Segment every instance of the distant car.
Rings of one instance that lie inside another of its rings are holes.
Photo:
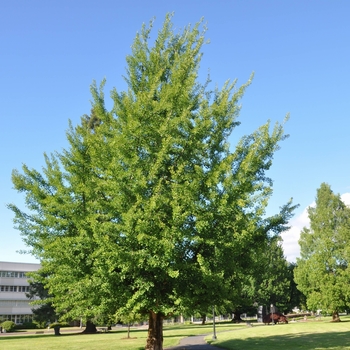
[[[264,324],[269,324],[273,322],[274,324],[279,323],[288,323],[288,320],[286,316],[281,313],[277,312],[273,313],[271,313],[264,316],[263,321]]]

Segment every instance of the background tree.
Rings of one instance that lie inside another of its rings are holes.
[[[287,301],[286,309],[290,312],[296,307],[300,309],[305,310],[307,309],[306,304],[306,298],[305,296],[297,287],[294,276],[294,272],[298,264],[294,263],[288,263],[288,278],[290,282],[289,295]]]
[[[328,184],[322,183],[317,192],[315,207],[309,207],[308,212],[310,223],[310,228],[304,228],[301,233],[299,242],[300,246],[300,258],[297,259],[297,266],[295,269],[295,279],[298,289],[307,297],[307,306],[312,310],[322,309],[325,312],[331,312],[333,316],[333,321],[339,321],[339,312],[344,310],[349,307],[350,283],[349,253],[350,235],[350,210],[342,201],[339,195],[334,194]]]
[[[143,316],[140,314],[136,314],[132,312],[128,312],[127,310],[120,309],[115,315],[116,320],[122,322],[122,323],[127,325],[127,338],[130,338],[130,327],[134,324],[138,322],[140,322],[144,320]]]
[[[90,317],[127,310],[132,313],[148,315],[149,325],[146,349],[162,349],[162,323],[164,318],[189,307],[198,296],[195,291],[204,286],[209,286],[203,308],[222,304],[232,296],[232,290],[242,284],[241,277],[251,268],[250,255],[255,254],[254,247],[266,241],[270,235],[282,231],[294,208],[289,201],[278,215],[265,219],[265,210],[272,192],[272,182],[266,175],[279,144],[285,137],[282,125],[278,123],[271,130],[269,121],[253,133],[242,138],[231,152],[227,138],[238,125],[239,102],[249,82],[238,89],[235,83],[226,82],[222,89],[208,90],[209,81],[203,84],[198,83],[198,71],[204,38],[200,23],[177,34],[172,30],[171,16],[167,16],[153,46],[149,46],[151,27],[144,26],[135,38],[131,55],[127,57],[127,75],[128,91],[119,93],[115,90],[111,93],[115,105],[110,113],[105,110],[103,91],[92,86],[94,117],[67,133],[70,148],[64,152],[46,159],[43,175],[24,166],[23,173],[13,172],[13,182],[17,190],[25,192],[29,213],[25,213],[14,205],[9,206],[15,213],[15,221],[32,250],[42,261],[43,270],[50,274],[46,284],[54,298],[54,305],[68,317]]]
[[[41,275],[40,280],[29,279],[29,292],[25,295],[32,301],[31,304],[36,306],[32,309],[33,317],[34,321],[38,322],[44,329],[47,323],[52,323],[58,320],[59,316],[56,312],[52,304],[51,297],[48,292],[41,280],[47,277]],[[41,274],[38,271],[37,274]]]
[[[268,306],[272,304],[277,307],[280,312],[284,313],[289,311],[289,304],[291,283],[287,260],[285,259],[280,237],[274,237],[269,242],[265,249],[265,253],[260,262],[260,266],[255,269],[257,274],[254,283],[257,288],[255,297],[259,304],[262,305]]]
[[[288,267],[289,265],[285,258],[279,235],[276,234],[269,237],[264,242],[260,242],[259,246],[255,246],[255,254],[252,253],[248,255],[250,262],[246,269],[239,278],[241,282],[233,291],[231,306],[231,311],[234,315],[233,322],[242,322],[240,315],[243,313],[257,313],[257,306],[261,305],[269,308],[271,304],[275,305],[281,312],[285,312],[289,311],[289,305],[291,282],[290,275]]]

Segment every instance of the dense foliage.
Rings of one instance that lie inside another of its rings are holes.
[[[13,332],[15,330],[16,326],[14,322],[12,321],[5,321],[1,323],[1,325],[2,329],[6,331],[7,332]]]
[[[350,257],[350,209],[344,204],[339,195],[334,194],[328,184],[323,183],[317,191],[316,202],[315,206],[309,207],[308,212],[310,223],[310,227],[302,230],[299,242],[301,251],[295,270],[295,279],[298,289],[304,293],[307,299],[307,306],[312,310],[320,309],[326,313],[332,313],[335,321],[339,320],[339,312],[346,310],[350,305],[350,269],[349,265]]]

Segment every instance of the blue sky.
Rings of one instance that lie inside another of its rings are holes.
[[[297,242],[299,230],[306,222],[304,209],[313,202],[317,189],[323,181],[329,183],[334,192],[347,195],[350,191],[349,115],[350,105],[350,45],[350,2],[345,0],[324,1],[302,0],[254,0],[170,1],[160,0],[136,1],[101,0],[19,1],[3,1],[0,7],[0,113],[1,122],[0,137],[0,261],[37,262],[31,255],[19,255],[16,251],[24,248],[19,232],[13,228],[13,215],[6,207],[7,203],[23,204],[23,196],[12,189],[11,174],[12,169],[20,169],[23,163],[38,170],[43,166],[43,154],[61,150],[67,145],[65,135],[69,119],[76,125],[82,115],[90,111],[90,83],[107,78],[105,93],[110,107],[109,91],[114,87],[120,90],[124,89],[125,59],[137,31],[155,16],[155,32],[162,25],[166,12],[174,12],[173,22],[176,29],[203,18],[208,26],[207,37],[211,43],[203,48],[204,55],[201,63],[200,78],[204,81],[209,70],[213,84],[220,86],[228,79],[238,79],[239,85],[247,81],[251,73],[255,72],[254,80],[242,100],[241,125],[230,141],[233,148],[238,136],[252,132],[269,119],[273,122],[282,121],[288,112],[291,116],[284,129],[290,135],[276,155],[269,175],[274,181],[274,191],[267,214],[273,214],[291,197],[300,205],[292,222],[293,230],[283,235],[286,257],[293,262],[298,254]]]

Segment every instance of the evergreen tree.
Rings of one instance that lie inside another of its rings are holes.
[[[233,322],[238,322],[242,321],[240,315],[244,312],[256,313],[258,306],[268,307],[272,304],[282,312],[287,312],[291,309],[289,304],[290,298],[291,281],[288,262],[285,259],[280,236],[274,235],[258,246],[255,246],[255,254],[249,254],[250,262],[242,272],[241,276],[236,279],[235,288],[232,289],[233,293],[230,311],[234,314]]]
[[[328,184],[322,183],[317,192],[315,207],[309,207],[308,212],[310,223],[310,228],[304,228],[301,233],[299,242],[300,246],[300,258],[297,259],[297,266],[295,269],[295,279],[298,289],[307,297],[307,306],[312,310],[322,309],[325,312],[331,312],[333,316],[333,321],[339,321],[339,312],[344,310],[350,306],[350,269],[348,264],[350,257],[349,253],[350,233],[350,210],[342,201],[339,195],[334,194]]]
[[[259,305],[268,305],[272,304],[279,309],[283,313],[288,311],[291,283],[289,276],[288,263],[285,258],[280,238],[276,237],[270,241],[263,259],[261,259],[261,266],[255,270],[259,273],[255,281],[257,288],[257,298],[259,301]]]
[[[289,263],[288,266],[288,278],[290,282],[289,295],[287,302],[287,309],[290,313],[294,308],[304,309],[303,310],[307,309],[306,306],[306,298],[304,294],[297,288],[297,285],[294,278],[294,272],[298,264],[294,263]]]
[[[29,290],[27,294],[26,292],[26,297],[31,300],[31,305],[34,306],[32,310],[33,316],[33,320],[40,323],[41,326],[46,326],[47,323],[51,323],[57,320],[59,316],[56,313],[54,308],[53,308],[50,296],[47,290],[42,282],[31,279],[29,282]],[[41,276],[41,278],[45,278],[45,276]]]

